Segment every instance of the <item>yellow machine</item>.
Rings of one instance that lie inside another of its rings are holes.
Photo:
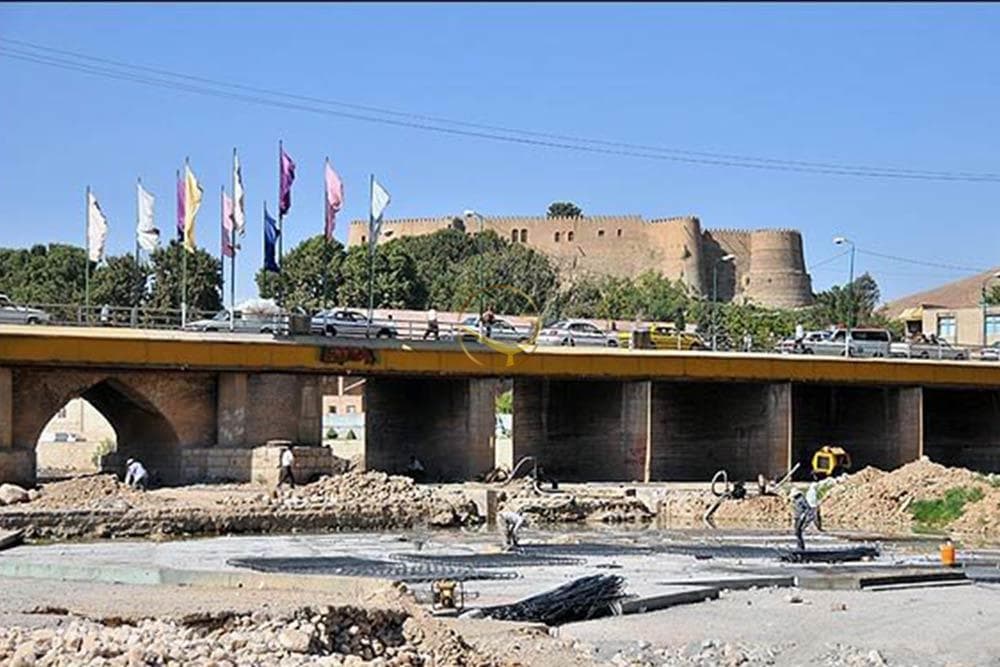
[[[432,582],[431,588],[432,594],[432,606],[434,610],[461,610],[464,608],[465,596],[464,587],[462,581],[446,580],[437,580]]]
[[[813,454],[811,465],[813,474],[817,473],[829,477],[835,476],[852,468],[850,455],[841,447],[835,446],[823,446]]]

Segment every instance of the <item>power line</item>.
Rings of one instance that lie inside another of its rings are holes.
[[[809,272],[813,271],[818,268],[826,265],[831,263],[836,260],[848,254],[850,251],[849,249],[840,252],[825,259],[808,266],[806,269]]]
[[[764,170],[878,178],[978,182],[1000,182],[1000,174],[921,170],[774,159],[676,149],[576,137],[480,124],[282,92],[240,84],[234,84],[167,70],[131,64],[1,37],[0,42],[24,46],[42,53],[0,46],[0,56],[73,71],[157,87],[263,105],[435,132],[526,145],[694,164]],[[296,100],[328,106],[336,106],[398,117],[381,118],[366,114],[325,109],[286,100]],[[162,78],[163,76],[197,82],[203,85],[193,85]],[[115,69],[88,64],[80,59],[112,65]],[[251,92],[256,95],[226,91],[221,88]],[[76,61],[48,54],[68,55]],[[443,127],[442,123],[469,128]],[[284,99],[270,100],[260,94]],[[149,72],[160,76],[155,77],[137,72]],[[398,120],[411,117],[414,121]]]
[[[980,273],[990,270],[980,267],[972,267],[921,260],[903,257],[866,250],[857,247],[857,253],[903,263],[924,266],[947,269],[963,272],[969,272]]]

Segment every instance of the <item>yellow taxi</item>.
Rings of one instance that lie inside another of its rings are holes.
[[[678,331],[673,325],[664,323],[654,323],[650,324],[642,324],[638,327],[640,331],[649,330],[652,345],[655,349],[674,350],[699,350],[706,349],[707,345],[699,335],[694,333]],[[631,332],[624,331],[617,334],[619,345],[623,347],[629,347]]]

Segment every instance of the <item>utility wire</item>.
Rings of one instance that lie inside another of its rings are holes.
[[[980,273],[990,270],[979,267],[972,267],[943,263],[908,258],[866,250],[857,247],[857,253],[903,263],[923,266],[947,269],[964,272],[971,272]]]
[[[848,254],[850,251],[849,249],[840,252],[823,260],[817,262],[811,265],[807,266],[806,271],[810,272],[820,267],[822,267]]]
[[[117,61],[0,37],[0,42],[23,45],[42,54],[0,45],[0,56],[135,83],[263,105],[435,132],[512,143],[612,155],[698,164],[764,170],[884,178],[945,181],[1000,182],[1000,174],[986,173],[918,170],[895,168],[845,165],[830,163],[771,159],[716,153],[709,153],[583,138],[479,124],[286,93],[239,84],[233,84],[161,69],[134,65]],[[420,122],[383,118],[290,102],[285,100],[299,100],[327,106],[337,106],[404,118],[413,118]],[[119,70],[91,65],[78,59],[111,64]],[[193,85],[162,78],[164,76],[198,82],[205,85]],[[229,92],[219,88],[248,91],[258,95]],[[64,54],[79,60],[74,61],[46,53]],[[464,130],[453,127],[442,127],[441,123],[473,128]],[[271,100],[259,95],[267,95],[286,99]],[[151,72],[162,76],[155,77],[136,72]],[[502,132],[520,136],[503,136],[495,132]]]

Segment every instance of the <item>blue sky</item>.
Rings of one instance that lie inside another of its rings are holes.
[[[999,172],[1000,5],[931,5],[373,4],[107,5],[0,4],[0,36],[138,64],[306,95],[489,124],[659,146],[776,158],[975,172]],[[276,200],[276,149],[280,137],[299,167],[285,247],[322,230],[322,163],[328,154],[345,181],[346,203],[336,234],[344,240],[348,221],[366,215],[368,174],[374,171],[393,196],[387,217],[439,216],[472,207],[490,214],[542,214],[551,200],[575,200],[588,214],[637,213],[649,218],[696,213],[707,228],[795,227],[804,233],[807,264],[820,263],[838,252],[831,237],[845,234],[866,250],[975,268],[997,266],[1000,184],[876,179],[727,168],[539,148],[444,135],[154,88],[0,57],[4,99],[0,110],[0,217],[4,247],[55,241],[83,244],[85,186],[93,186],[111,222],[109,253],[133,248],[137,175],[156,194],[159,228],[173,229],[173,173],[187,155],[207,191],[198,226],[198,245],[218,253],[219,187],[227,183],[232,147],[239,147],[247,186],[249,234],[239,265],[238,296],[250,296],[262,253],[261,200]],[[871,270],[889,298],[960,277],[963,273],[858,255],[858,271]],[[846,280],[847,257],[814,268],[817,289]]]

